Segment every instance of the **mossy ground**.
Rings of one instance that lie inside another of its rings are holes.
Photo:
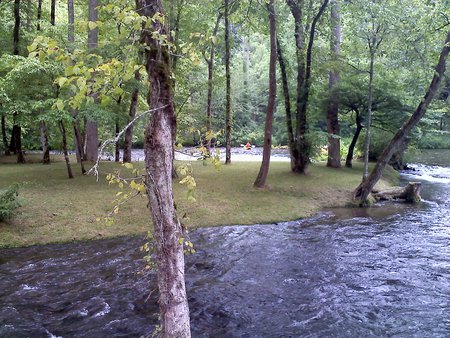
[[[15,216],[5,222],[0,222],[0,247],[23,246],[48,243],[102,238],[138,234],[143,234],[151,228],[151,218],[148,210],[146,198],[137,197],[122,207],[114,224],[109,225],[96,221],[111,211],[118,187],[109,185],[105,178],[106,174],[120,168],[120,164],[109,162],[101,163],[101,179],[97,183],[95,177],[82,175],[76,164],[72,165],[76,177],[70,181],[67,176],[65,164],[53,158],[54,162],[49,165],[30,163],[23,165],[13,164],[13,158],[0,158],[0,189],[16,182],[21,184],[20,193],[21,207],[16,210]],[[350,200],[352,191],[361,181],[362,165],[356,162],[354,168],[331,169],[320,163],[311,165],[307,176],[292,174],[288,162],[275,162],[271,163],[267,189],[254,189],[253,184],[259,169],[260,162],[236,162],[217,170],[210,166],[204,166],[199,162],[193,162],[193,168],[197,186],[195,194],[197,202],[192,203],[187,200],[185,188],[176,181],[173,185],[178,212],[186,226],[191,227],[244,224],[269,223],[299,219],[310,216],[323,208],[345,206]],[[380,184],[385,186],[397,177],[393,170],[388,170]],[[135,166],[144,166],[141,162]]]

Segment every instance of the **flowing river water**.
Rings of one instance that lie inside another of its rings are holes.
[[[439,157],[426,159],[428,164],[413,164],[414,170],[402,174],[402,182],[421,181],[423,202],[417,206],[392,203],[366,209],[333,209],[306,220],[268,225],[236,226],[198,229],[190,234],[198,253],[187,257],[186,273],[193,337],[450,337],[450,153],[442,152]],[[121,238],[107,240],[0,250],[0,337],[136,337],[153,333],[158,320],[158,312],[155,277],[152,273],[142,273],[142,254],[138,249],[142,242],[141,238]]]

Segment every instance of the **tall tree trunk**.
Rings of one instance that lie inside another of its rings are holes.
[[[40,31],[41,27],[40,28],[40,23],[42,15],[42,0],[38,0],[37,17],[37,30]]]
[[[42,147],[43,153],[42,163],[45,164],[50,164],[49,144],[48,139],[48,129],[46,124],[43,120],[40,123],[40,139]]]
[[[74,178],[71,167],[68,152],[67,147],[67,143],[66,132],[64,124],[62,120],[60,120],[59,123],[59,127],[62,135],[63,149],[64,156],[68,174],[68,178],[70,179]]]
[[[69,0],[67,1],[68,19],[68,41],[73,44],[75,40],[74,37],[74,0]]]
[[[277,51],[276,28],[274,0],[270,0],[267,5],[267,9],[269,13],[270,48],[269,71],[269,87],[268,104],[266,113],[264,139],[263,157],[259,173],[254,183],[254,187],[261,188],[265,187],[267,177],[269,170],[272,141],[272,125],[275,107],[276,91],[276,73]]]
[[[210,44],[210,52],[209,59],[206,60],[208,65],[208,79],[207,102],[207,121],[206,125],[207,141],[206,146],[208,153],[210,153],[211,143],[212,121],[212,104],[213,82],[214,63],[215,49],[215,42],[213,38]],[[220,12],[217,17],[215,26],[213,32],[213,36],[216,37],[222,15]]]
[[[230,28],[229,21],[229,0],[225,0],[224,7],[225,35],[225,60],[226,82],[226,102],[225,121],[226,151],[226,155],[225,164],[231,164],[231,85],[230,62],[230,41],[229,32]]]
[[[90,161],[97,161],[98,155],[98,147],[99,143],[97,122],[92,119],[93,118],[88,118],[86,125],[86,159]],[[98,48],[98,29],[97,27],[93,29],[88,29],[88,50],[92,51]],[[98,19],[98,0],[89,0],[89,21],[96,22]],[[96,101],[95,96],[97,95],[93,94],[95,102]]]
[[[2,112],[1,119],[1,123],[2,137],[5,151],[4,149],[4,152],[5,156],[9,156],[10,154],[9,144],[8,143],[6,131],[6,121],[5,116]]]
[[[366,125],[365,144],[364,163],[363,180],[367,179],[368,173],[369,155],[371,135],[372,113],[373,89],[374,65],[375,54],[375,50],[371,49],[370,52],[370,58],[369,81],[369,89],[368,98],[367,117]]]
[[[19,55],[20,53],[19,46],[20,26],[20,0],[14,0],[14,14],[15,22],[13,32],[13,54],[15,55]]]
[[[55,26],[55,20],[56,4],[56,0],[51,0],[51,9],[50,18],[50,22],[52,26]]]
[[[337,168],[341,168],[340,157],[340,129],[338,116],[339,106],[339,98],[336,90],[339,80],[339,72],[336,65],[339,60],[340,50],[341,31],[340,18],[340,13],[338,0],[331,0],[330,4],[331,10],[331,25],[332,31],[330,43],[332,58],[335,64],[329,75],[329,103],[327,113],[328,150],[327,167]]]
[[[150,29],[143,27],[141,41],[147,47],[145,52],[147,69],[150,88],[147,100],[150,108],[161,108],[153,113],[146,128],[145,137],[145,157],[147,178],[146,183],[149,206],[153,220],[157,262],[158,267],[157,272],[162,333],[164,337],[190,337],[189,311],[185,287],[183,246],[180,240],[183,232],[175,210],[173,197],[172,182],[173,151],[174,147],[172,134],[176,124],[171,83],[170,57],[167,45],[152,37],[152,31],[167,35],[167,27],[159,21],[152,22]],[[137,10],[142,15],[151,18],[157,13],[163,13],[161,0],[137,0]]]
[[[21,127],[17,125],[14,125],[13,128],[12,134],[14,139],[15,151],[15,152],[17,155],[17,163],[25,163],[25,159],[22,148],[21,139]]]
[[[349,168],[352,168],[352,163],[354,152],[355,147],[358,139],[363,128],[361,118],[360,112],[356,110],[355,112],[356,116],[356,129],[353,137],[348,149],[345,166]]]
[[[450,32],[448,30],[446,39],[433,75],[433,77],[428,89],[424,97],[419,104],[415,111],[410,118],[394,136],[393,138],[384,150],[371,173],[355,190],[353,196],[355,200],[361,204],[365,204],[373,188],[380,178],[385,167],[395,152],[411,131],[421,119],[425,115],[427,107],[432,100],[439,88],[439,84],[444,76],[446,67],[446,63],[450,50]]]
[[[289,88],[285,61],[283,55],[281,47],[277,38],[277,49],[278,61],[279,63],[282,82],[284,98],[285,110],[287,131],[288,141],[288,146],[290,153],[290,158],[291,170],[293,170],[294,164],[294,158],[293,154],[294,144],[294,135],[292,121],[292,117]]]
[[[115,162],[120,162],[120,140],[117,140],[115,143]],[[120,128],[119,123],[117,120],[115,123],[115,137],[117,137],[120,132]]]
[[[125,132],[124,140],[123,159],[123,163],[128,163],[132,161],[132,155],[131,157],[132,147],[133,125],[131,125]],[[139,94],[139,90],[136,88],[133,92],[131,98],[131,102],[130,102],[128,122],[132,121],[135,117],[138,101]],[[140,82],[140,77],[138,69],[135,73],[135,78],[137,82]]]

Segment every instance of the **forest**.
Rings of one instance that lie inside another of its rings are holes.
[[[249,143],[263,148],[263,161],[253,186],[265,189],[272,149],[287,149],[290,159],[290,172],[307,176],[310,164],[323,160],[331,168],[352,168],[355,161],[364,160],[363,180],[353,193],[353,199],[365,204],[388,163],[397,169],[404,169],[406,149],[450,149],[450,75],[446,68],[450,45],[450,0],[284,0],[88,0],[47,1],[0,0],[0,103],[1,127],[0,158],[14,158],[14,162],[26,165],[30,154],[39,154],[42,164],[50,164],[50,153],[63,153],[69,179],[74,177],[74,170],[86,173],[93,164],[97,172],[100,156],[108,156],[116,162],[129,163],[128,169],[133,169],[132,149],[145,148],[145,180],[131,182],[111,173],[107,178],[111,184],[129,184],[136,195],[146,191],[154,226],[155,251],[157,256],[162,331],[166,337],[189,336],[189,316],[184,279],[183,245],[192,245],[184,239],[173,202],[172,177],[179,176],[191,195],[196,184],[189,167],[182,165],[177,171],[172,163],[175,150],[193,146],[204,161],[220,162],[220,148],[225,152],[224,165],[233,163],[231,149]],[[369,162],[377,162],[370,173]]]

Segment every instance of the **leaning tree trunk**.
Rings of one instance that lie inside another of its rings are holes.
[[[335,64],[329,75],[329,103],[327,113],[328,150],[327,167],[337,168],[341,168],[340,157],[340,129],[338,117],[339,105],[339,97],[336,88],[339,81],[339,72],[336,64],[339,60],[340,50],[341,31],[339,7],[337,0],[331,0],[331,15],[332,35],[330,44],[332,56],[332,58]]]
[[[290,156],[291,170],[293,170],[294,166],[294,158],[293,154],[294,142],[294,135],[292,122],[292,118],[290,98],[288,79],[286,70],[286,66],[281,47],[277,38],[277,53],[280,70],[283,89],[285,109],[286,121],[287,132],[288,140],[288,147],[290,152]]]
[[[274,0],[270,0],[267,5],[267,9],[269,13],[270,48],[269,73],[269,87],[268,104],[266,113],[264,137],[263,157],[259,173],[254,183],[254,187],[261,188],[265,187],[267,177],[269,170],[272,141],[272,126],[275,107],[276,91],[276,71],[277,51],[276,28]]]
[[[226,155],[225,164],[231,164],[231,85],[230,62],[230,43],[229,32],[230,28],[229,21],[229,0],[225,0],[224,9],[225,33],[225,60],[226,82],[226,102],[225,121],[226,151]]]
[[[361,116],[358,110],[355,111],[356,117],[356,129],[353,137],[348,149],[345,166],[349,168],[352,168],[352,162],[354,154],[354,150],[358,139],[363,128],[361,120]]]
[[[182,234],[182,229],[175,210],[172,186],[172,174],[174,142],[172,136],[176,124],[171,83],[170,57],[167,45],[151,35],[154,31],[167,35],[167,26],[156,19],[149,28],[142,27],[141,43],[146,46],[145,55],[150,88],[147,100],[150,108],[157,109],[152,115],[146,128],[145,137],[146,186],[150,209],[153,221],[157,263],[158,267],[157,272],[162,333],[164,337],[190,337],[189,311],[185,286],[183,245],[181,240]],[[152,19],[156,13],[163,13],[162,9],[161,0],[137,0],[137,7],[140,14]]]
[[[70,179],[74,178],[70,163],[67,146],[67,141],[66,132],[64,124],[62,120],[59,121],[59,126],[62,136],[62,143],[64,156],[67,170],[68,174],[68,178]]]
[[[380,178],[385,167],[394,153],[405,139],[413,128],[421,119],[425,115],[427,107],[432,100],[439,88],[439,84],[444,76],[446,67],[446,62],[450,49],[450,31],[448,31],[445,43],[440,55],[432,80],[424,97],[419,104],[415,111],[410,118],[394,136],[388,145],[384,150],[371,173],[355,190],[353,196],[355,200],[362,204],[367,203],[367,199],[373,188]]]

